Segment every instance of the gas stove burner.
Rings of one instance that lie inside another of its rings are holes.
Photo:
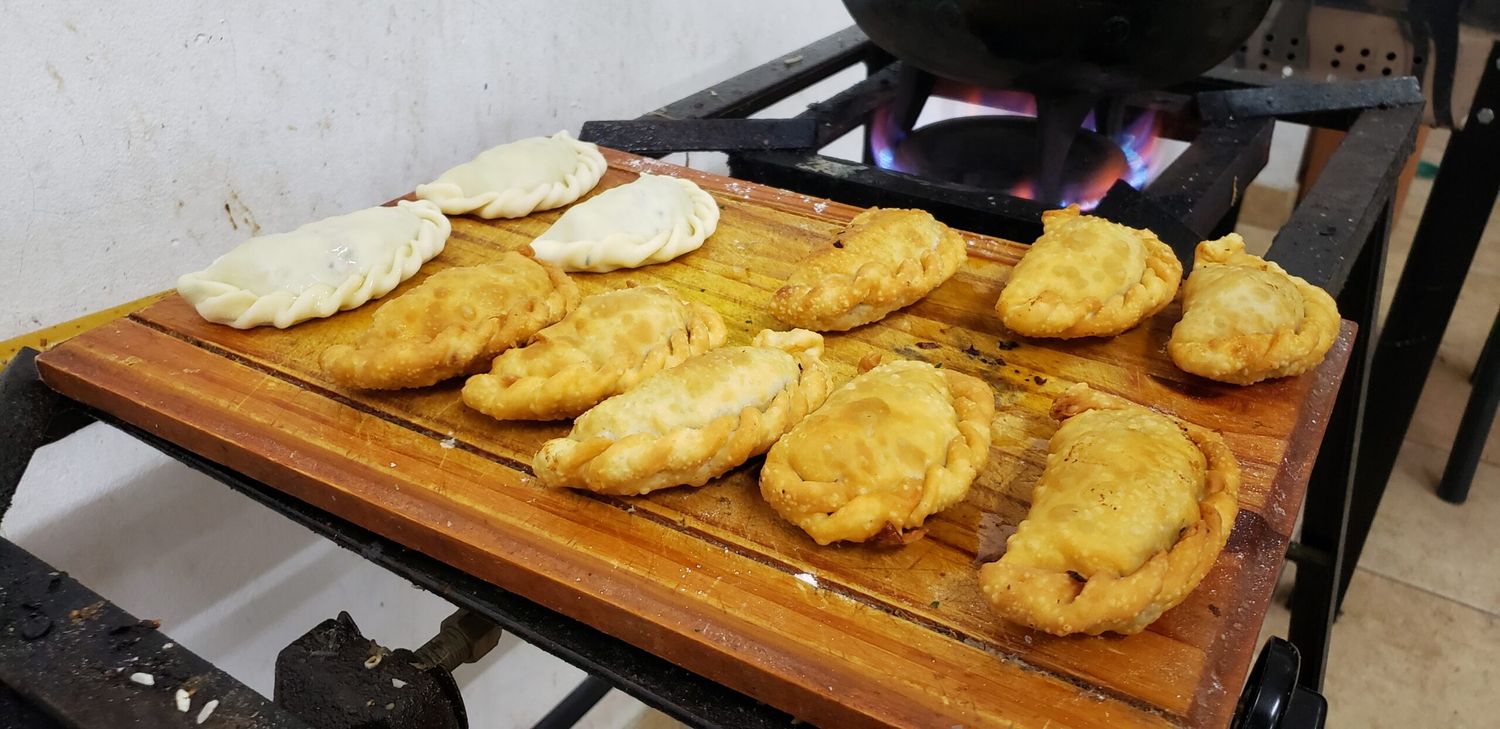
[[[1040,168],[1038,139],[1040,128],[1036,119],[1031,117],[990,115],[946,119],[915,129],[893,151],[893,168],[907,173],[1033,199]],[[1129,164],[1123,151],[1108,136],[1080,128],[1062,170],[1061,198],[1048,203],[1095,203],[1105,195],[1114,182],[1128,174]]]

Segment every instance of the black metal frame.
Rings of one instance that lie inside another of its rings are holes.
[[[1350,364],[1310,485],[1302,542],[1288,554],[1300,564],[1291,635],[1307,662],[1297,681],[1314,690],[1320,683],[1341,581],[1353,566],[1345,545],[1360,545],[1367,522],[1348,526],[1351,503],[1373,514],[1373,505],[1359,503],[1353,465],[1361,453],[1358,436],[1374,418],[1362,418],[1370,382],[1371,346],[1394,182],[1410,151],[1423,100],[1410,78],[1273,90],[1238,87],[1234,80],[1207,79],[1199,87],[1172,91],[1193,94],[1201,117],[1188,153],[1143,192],[1118,184],[1100,207],[1100,213],[1155,230],[1183,256],[1197,240],[1232,225],[1241,190],[1265,162],[1272,118],[1287,118],[1351,132],[1277,238],[1271,254],[1285,267],[1340,295],[1341,308],[1361,326]],[[900,66],[851,28],[629,122],[589,122],[581,135],[629,151],[658,155],[690,148],[727,151],[736,176],[862,205],[921,206],[953,225],[1023,240],[1035,236],[1044,205],[817,155],[816,148],[858,127],[869,113],[895,96]],[[0,436],[16,446],[0,454],[0,518],[34,450],[95,419],[106,421],[346,548],[479,615],[692,726],[772,727],[788,724],[792,717],[588,627],[219,466],[146,432],[81,407],[47,390],[36,377],[33,353],[24,353],[9,365],[0,384]],[[865,80],[793,119],[732,123],[858,62],[870,72]]]

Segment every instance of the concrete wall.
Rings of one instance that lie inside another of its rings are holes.
[[[0,0],[0,252],[0,339],[171,287],[178,273],[196,269],[244,238],[390,199],[489,146],[521,136],[578,128],[585,119],[632,117],[849,25],[841,4],[774,0],[752,3],[638,1],[311,3],[8,2]],[[97,425],[38,454],[3,533],[144,617],[162,618],[164,630],[267,694],[276,650],[318,622],[346,608],[369,634],[390,645],[414,647],[429,635],[448,606],[111,430]],[[510,638],[484,664],[459,669],[475,726],[528,726],[573,686],[581,674]],[[589,720],[592,726],[622,726],[640,707],[616,693]]]

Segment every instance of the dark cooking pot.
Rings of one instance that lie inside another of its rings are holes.
[[[932,74],[985,87],[1025,89],[1045,93],[1115,94],[1141,89],[1161,88],[1196,77],[1231,54],[1260,23],[1272,0],[843,0],[858,26],[880,47]]]

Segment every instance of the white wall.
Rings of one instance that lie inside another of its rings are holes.
[[[10,259],[0,267],[0,339],[168,288],[179,273],[195,269],[254,232],[286,230],[306,221],[390,199],[490,145],[521,136],[578,128],[588,118],[630,118],[844,27],[850,22],[840,3],[778,0],[755,2],[523,2],[285,3],[274,9],[262,3],[0,2],[0,250]],[[164,629],[261,691],[270,693],[274,652],[317,622],[347,608],[368,634],[390,645],[414,647],[432,631],[448,606],[101,425],[40,452],[3,527],[5,534],[141,616],[162,618]],[[511,640],[480,666],[460,669],[475,726],[526,726],[569,690],[580,675]],[[597,722],[616,726],[633,708],[616,696]]]

